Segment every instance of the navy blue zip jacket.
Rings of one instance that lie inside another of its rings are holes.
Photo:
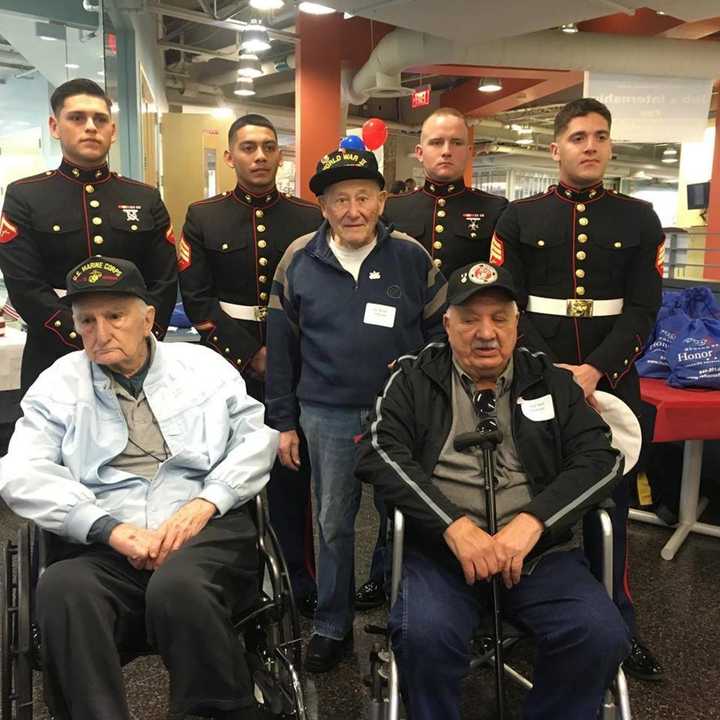
[[[424,248],[412,238],[378,223],[377,244],[363,262],[356,283],[352,275],[341,266],[328,244],[329,225],[325,221],[317,232],[300,237],[289,246],[276,270],[271,293],[267,323],[268,363],[266,377],[267,422],[280,431],[298,429],[298,402],[348,407],[370,407],[388,375],[388,364],[404,354],[416,350],[428,341],[443,336],[442,317],[446,307],[446,281]]]

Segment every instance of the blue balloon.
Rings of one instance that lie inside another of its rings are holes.
[[[363,151],[367,149],[361,137],[354,135],[350,135],[342,138],[339,145],[339,149],[356,150]]]

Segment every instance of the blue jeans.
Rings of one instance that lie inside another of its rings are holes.
[[[530,575],[523,575],[518,585],[501,591],[503,616],[530,632],[537,644],[532,690],[528,693],[523,714],[524,720],[596,720],[605,689],[610,685],[619,665],[629,652],[629,632],[617,608],[590,571],[582,550],[552,552],[541,560]],[[461,682],[468,670],[470,641],[489,602],[489,586],[486,582],[468,586],[461,575],[411,550],[405,555],[400,596],[391,611],[389,629],[399,668],[401,689],[410,720],[460,720]]]
[[[313,633],[339,641],[351,630],[354,615],[353,598],[355,589],[354,574],[355,523],[361,497],[361,483],[354,475],[356,456],[355,438],[362,432],[371,408],[351,408],[301,403],[300,423],[307,439],[311,465],[315,513],[319,529],[319,546],[317,556],[317,575],[318,603],[313,625]]]

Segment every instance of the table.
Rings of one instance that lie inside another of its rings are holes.
[[[0,391],[16,390],[20,388],[20,373],[22,356],[25,343],[26,333],[12,327],[5,327],[5,335],[0,337]]]
[[[693,532],[720,538],[720,526],[699,522],[698,518],[707,506],[707,498],[699,498],[703,447],[704,439],[720,439],[720,391],[693,389],[679,389],[668,386],[664,380],[641,378],[641,399],[656,406],[657,412],[654,431],[653,442],[684,441],[683,462],[678,522],[672,535],[661,551],[661,558],[671,561],[689,534]],[[665,523],[652,512],[630,509],[630,519],[667,527]]]

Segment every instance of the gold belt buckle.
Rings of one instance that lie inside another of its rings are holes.
[[[593,316],[593,300],[577,299],[567,299],[567,315],[570,317],[584,317],[588,318]]]
[[[255,316],[255,320],[259,322],[265,322],[267,315],[267,306],[256,306],[254,312]]]

